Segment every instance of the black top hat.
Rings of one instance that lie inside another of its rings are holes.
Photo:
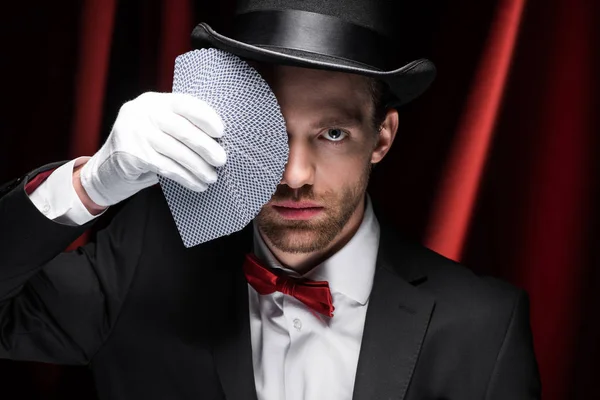
[[[192,42],[195,49],[214,47],[256,61],[340,71],[374,77],[387,83],[394,98],[388,106],[396,107],[413,100],[425,91],[434,79],[436,70],[434,64],[425,58],[399,64],[394,61],[403,50],[401,45],[395,44],[392,38],[394,22],[390,8],[392,0],[238,0],[231,38],[213,31],[206,23],[201,23],[192,31]]]

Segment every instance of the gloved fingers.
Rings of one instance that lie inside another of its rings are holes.
[[[157,162],[155,163],[156,173],[170,179],[191,190],[198,192],[204,191],[208,188],[208,184],[199,179],[192,173],[179,163],[171,158],[159,154]]]
[[[181,93],[171,93],[171,107],[172,111],[188,120],[203,131],[208,135],[214,138],[219,138],[223,136],[225,128],[224,123],[221,118],[214,109],[209,104],[204,101],[187,94]]]
[[[213,166],[209,164],[199,155],[187,146],[175,138],[160,131],[149,136],[149,141],[151,146],[155,152],[169,159],[173,160],[176,164],[169,163],[162,165],[163,169],[173,166],[174,169],[170,172],[179,173],[194,184],[214,183],[217,179],[217,173]],[[163,157],[158,157],[158,161],[154,161],[154,156],[152,156],[152,165],[156,162],[163,162]]]
[[[185,118],[172,112],[161,112],[156,115],[151,117],[154,121],[155,125],[162,131],[176,139],[185,145],[200,156],[207,162],[217,167],[225,164],[227,157],[226,153],[223,147],[201,129],[200,129]]]

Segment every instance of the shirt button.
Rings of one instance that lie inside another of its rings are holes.
[[[293,325],[296,330],[300,331],[302,327],[302,323],[300,319],[296,318],[293,321]]]
[[[50,205],[47,203],[45,203],[43,207],[43,208],[42,212],[47,215],[50,210]]]

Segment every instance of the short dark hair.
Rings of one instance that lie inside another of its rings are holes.
[[[383,81],[379,79],[368,77],[367,87],[369,95],[373,104],[372,127],[376,133],[379,133],[380,127],[384,121],[387,113],[389,100],[391,93],[388,85]]]

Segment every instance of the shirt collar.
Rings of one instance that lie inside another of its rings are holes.
[[[369,298],[373,283],[380,235],[380,227],[372,207],[370,196],[366,192],[366,206],[362,222],[354,236],[346,243],[344,247],[307,273],[303,277],[314,280],[327,280],[332,291],[341,293],[364,305]],[[254,254],[269,267],[283,269],[291,275],[299,276],[298,274],[282,266],[273,255],[262,238],[255,223],[253,221],[254,235]]]

